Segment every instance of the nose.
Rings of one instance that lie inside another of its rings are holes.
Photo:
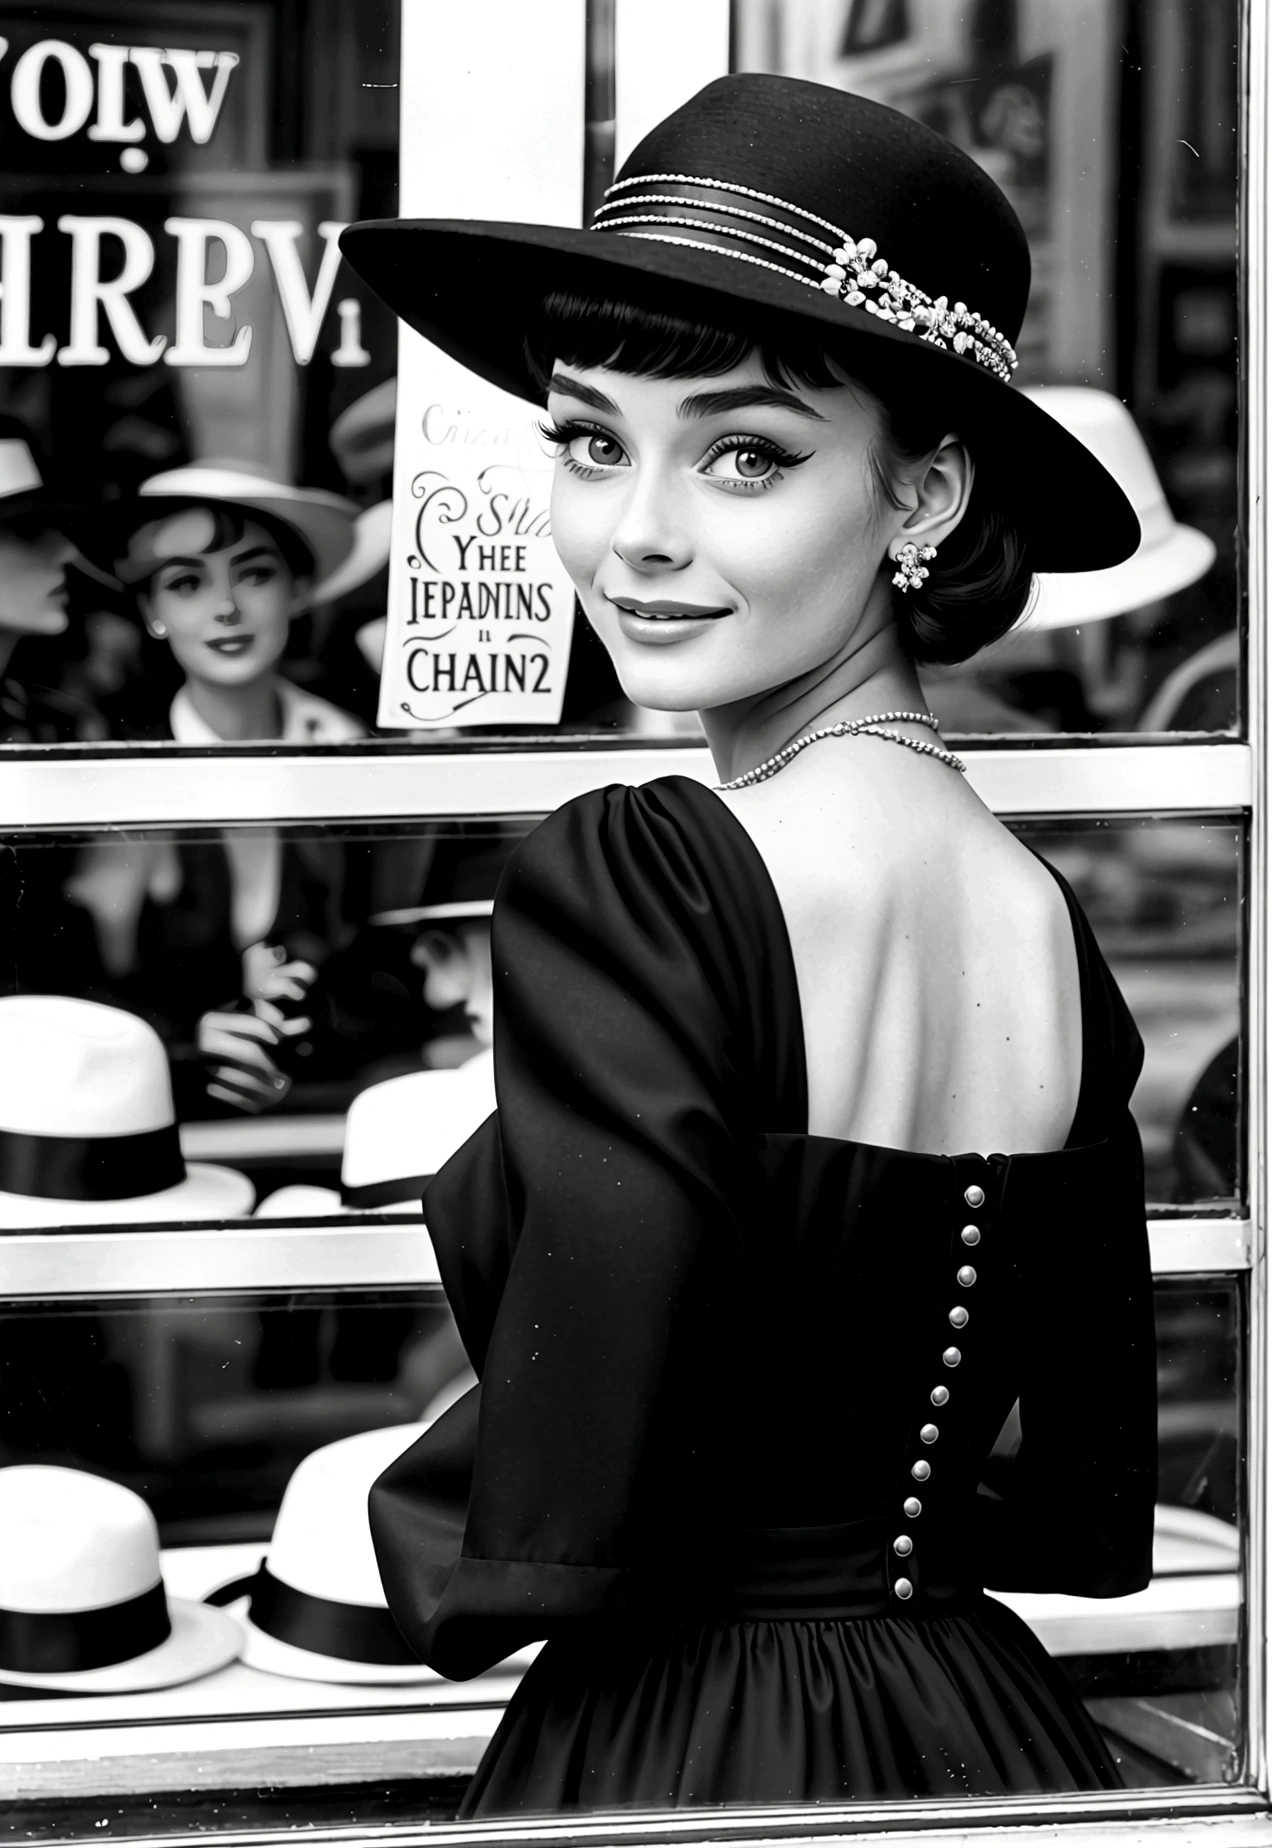
[[[237,626],[242,620],[242,615],[234,599],[232,591],[225,593],[219,608],[213,614],[213,621],[230,626]]]
[[[692,547],[678,510],[678,498],[671,483],[653,470],[632,468],[632,479],[620,517],[611,538],[612,549],[625,565],[637,572],[652,575],[685,568],[691,561]]]

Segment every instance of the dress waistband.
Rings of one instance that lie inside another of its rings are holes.
[[[744,1530],[736,1547],[723,1556],[705,1588],[713,1614],[735,1620],[847,1619],[886,1616],[909,1618],[947,1614],[979,1602],[983,1594],[975,1587],[957,1586],[926,1576],[909,1602],[901,1603],[891,1591],[887,1566],[888,1529],[883,1519],[870,1519],[836,1525]]]

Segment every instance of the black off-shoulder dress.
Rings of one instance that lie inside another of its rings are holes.
[[[460,1679],[546,1637],[476,1771],[461,1814],[1064,1791],[1120,1783],[1098,1734],[1039,1643],[984,1587],[1118,1596],[1148,1581],[1155,1482],[1153,1323],[1139,1140],[1128,1106],[1143,1047],[1081,911],[1066,885],[1080,965],[1084,1048],[1077,1116],[1062,1152],[935,1157],[809,1135],[800,1000],[784,918],[761,856],[724,803],[694,782],[670,777],[635,790],[616,786],[569,803],[529,836],[509,867],[493,916],[498,1110],[430,1184],[424,1206],[449,1297],[480,1382],[374,1485],[371,1521],[392,1613],[421,1658]],[[1001,1495],[977,1486],[995,1439],[1017,1400],[1024,1441]]]

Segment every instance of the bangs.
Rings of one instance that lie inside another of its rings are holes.
[[[537,381],[546,391],[555,361],[586,368],[603,366],[622,373],[660,379],[719,376],[756,357],[769,382],[786,387],[831,388],[846,384],[844,372],[835,368],[822,341],[796,321],[729,326],[632,302],[563,291],[548,294],[527,340],[527,355]]]

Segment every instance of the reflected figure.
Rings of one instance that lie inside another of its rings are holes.
[[[100,577],[83,559],[67,530],[77,512],[47,491],[24,426],[12,417],[0,417],[0,743],[60,743],[75,740],[91,727],[92,709],[55,686],[35,684],[22,673],[21,658],[13,659],[24,638],[55,638],[67,632],[69,588],[66,568],[72,561]]]
[[[194,465],[152,477],[119,516],[116,571],[133,590],[149,636],[168,645],[184,680],[167,713],[166,735],[187,744],[272,740],[318,743],[343,741],[363,735],[362,724],[327,701],[302,691],[278,672],[292,619],[321,595],[322,583],[342,565],[353,548],[356,507],[337,496],[257,477],[244,466]]]

